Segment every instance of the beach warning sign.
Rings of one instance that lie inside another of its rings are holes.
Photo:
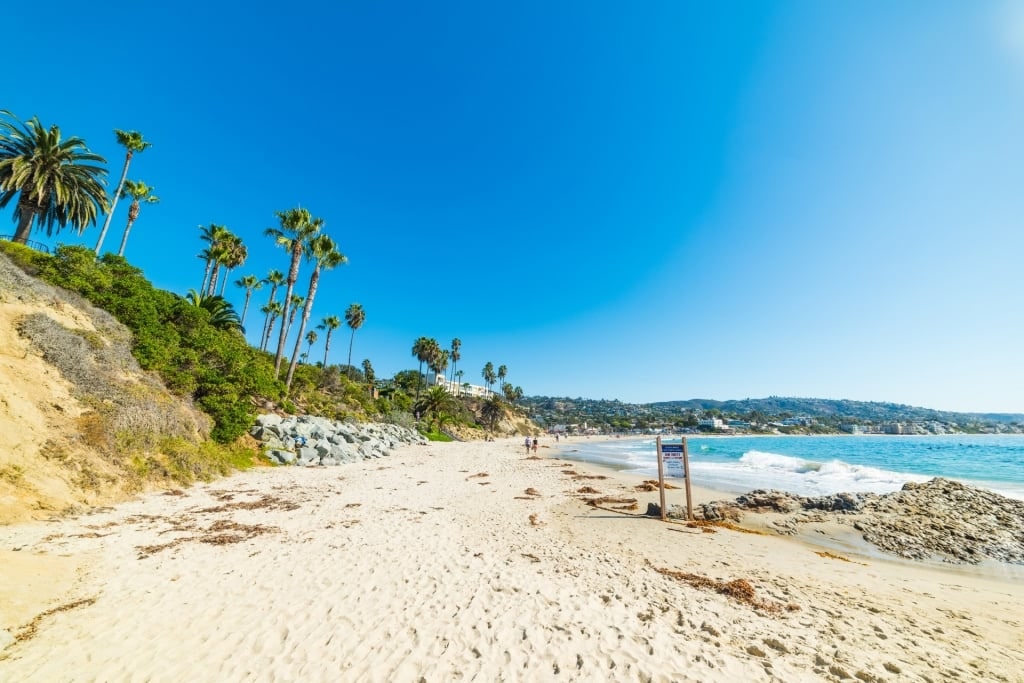
[[[656,439],[661,511],[661,517],[663,521],[667,521],[667,513],[665,493],[665,478],[666,472],[671,476],[683,478],[685,485],[687,519],[692,520],[692,500],[689,471],[689,465],[686,438],[682,436],[680,444],[663,444],[660,436]]]

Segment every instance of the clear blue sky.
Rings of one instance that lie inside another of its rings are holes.
[[[1024,411],[1024,4],[1009,2],[593,2],[262,2],[84,3],[48,2],[45,21],[30,2],[3,9],[8,68],[0,84],[0,107],[56,125],[107,157],[115,183],[123,157],[111,129],[139,129],[155,144],[133,164],[131,176],[154,185],[163,203],[144,207],[125,254],[158,286],[183,294],[201,282],[199,224],[223,223],[246,240],[251,258],[232,278],[286,268],[286,256],[261,235],[277,211],[301,204],[322,218],[351,263],[323,276],[314,321],[360,302],[368,317],[355,339],[354,364],[370,357],[380,377],[415,366],[410,347],[418,336],[462,340],[464,378],[476,382],[486,361],[509,366],[509,380],[530,395],[567,395],[641,402],[698,397],[723,399],[780,395],[895,401],[943,409]],[[80,239],[68,231],[44,242],[95,244],[99,230],[91,227]],[[116,251],[128,207],[122,201],[106,244]],[[338,330],[331,361],[344,363],[348,338]],[[14,232],[7,208],[0,231]],[[249,313],[253,340],[261,324]],[[242,291],[228,294],[241,308]]]

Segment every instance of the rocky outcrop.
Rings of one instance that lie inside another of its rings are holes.
[[[987,559],[1024,565],[1024,502],[944,478],[937,478],[923,483],[908,483],[899,491],[883,495],[868,493],[844,493],[815,497],[803,497],[776,490],[756,490],[738,497],[733,501],[716,501],[695,506],[694,515],[698,519],[713,521],[740,521],[745,513],[781,513],[769,526],[780,533],[791,534],[798,532],[800,523],[835,522],[848,524],[862,533],[864,540],[883,550],[905,558],[922,560],[937,559],[947,562],[977,564]],[[685,516],[685,511],[670,509],[668,515]]]
[[[294,416],[284,417],[274,414],[266,414],[259,417],[249,433],[260,442],[268,456],[279,464],[293,464],[307,466],[332,466],[387,456],[397,447],[409,444],[426,443],[426,439],[416,432],[396,425],[375,423],[334,422],[325,418],[313,416]]]

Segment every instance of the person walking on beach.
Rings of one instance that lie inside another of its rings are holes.
[[[525,443],[526,451],[527,455],[530,455],[531,441],[529,436],[528,435],[525,439]]]
[[[536,454],[538,450],[539,440],[535,437],[533,440],[532,445],[533,453]]]

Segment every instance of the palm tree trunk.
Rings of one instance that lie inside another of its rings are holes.
[[[201,287],[198,291],[202,293],[206,291],[208,280],[210,276],[212,264],[213,263],[212,259],[207,259],[203,278]]]
[[[20,212],[20,219],[17,226],[13,240],[14,242],[26,244],[31,233],[31,228],[36,214],[34,210],[27,210],[23,207],[19,206]],[[31,203],[26,201],[25,204],[27,206]],[[20,198],[18,203],[21,204]]]
[[[268,328],[270,321],[271,314],[268,312],[265,317],[264,323],[261,334],[261,341],[264,336],[268,334]],[[268,306],[274,302],[274,298],[276,294],[277,284],[271,286],[272,288],[268,302]],[[262,343],[260,351],[265,350],[265,343]]]
[[[348,354],[348,358],[347,365],[348,365],[347,374],[351,380],[352,374],[352,368],[351,361],[354,339],[355,329],[353,329],[351,333],[350,340],[350,344]]]
[[[110,209],[107,214],[95,248],[95,254],[98,256],[109,227],[125,182],[133,153],[130,149],[126,154],[125,161],[120,179],[115,192],[114,192]]]
[[[316,292],[320,271],[320,267],[318,263],[311,276],[309,290],[306,298],[299,329],[296,340],[286,379],[286,392],[290,390],[297,362],[303,336],[311,311],[313,302]]]
[[[206,296],[212,296],[216,290],[216,286],[218,281],[220,270],[220,265],[214,262],[214,266],[209,283],[208,282],[208,287],[205,293]]]
[[[323,365],[325,370],[326,370],[331,337],[333,330],[332,328],[328,327],[327,334],[325,341],[325,348],[324,361]]]
[[[129,220],[126,225],[126,228],[123,235],[118,252],[118,256],[122,257],[127,243],[129,234],[135,220]]]
[[[245,304],[244,302],[243,313],[241,319],[241,324],[244,328],[245,321],[252,293],[252,289],[247,288],[246,291]]]
[[[266,351],[268,347],[273,328],[275,324],[277,316],[270,316],[269,319],[262,346],[261,347],[261,351]]]
[[[231,268],[226,268],[225,271],[223,280],[221,286],[220,296],[223,297],[225,293],[227,284],[230,278]]]
[[[292,250],[292,260],[290,266],[287,282],[287,289],[283,303],[282,322],[287,314],[290,305],[291,297],[298,274],[299,264],[302,254],[300,241],[296,240]],[[275,376],[279,376],[280,372],[280,367],[287,335],[286,327],[283,323],[279,338],[275,358]]]

